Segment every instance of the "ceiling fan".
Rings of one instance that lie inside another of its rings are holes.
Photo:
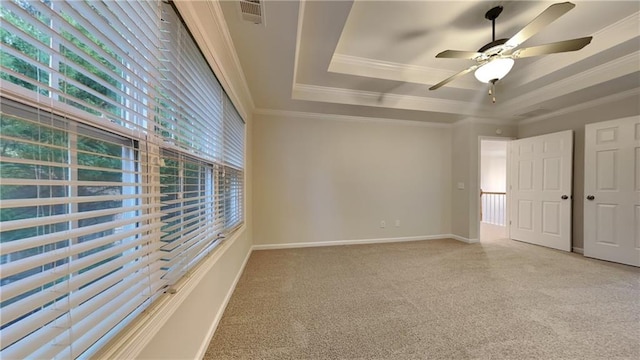
[[[477,52],[471,51],[446,50],[437,54],[436,58],[470,59],[476,61],[474,65],[432,86],[428,90],[435,90],[452,81],[470,72],[475,71],[475,75],[478,80],[492,85],[488,95],[493,95],[493,100],[495,104],[495,83],[501,79],[511,70],[515,59],[557,53],[576,51],[581,49],[591,42],[592,36],[562,41],[526,48],[517,49],[520,45],[557,19],[575,7],[575,4],[568,2],[552,4],[544,11],[517,33],[509,39],[495,39],[495,21],[504,8],[500,5],[488,10],[484,17],[492,22],[492,41],[480,48]]]

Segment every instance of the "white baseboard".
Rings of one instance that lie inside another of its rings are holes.
[[[480,241],[477,238],[473,239],[466,238],[458,235],[452,234],[448,234],[447,237],[463,242],[469,244],[477,243]]]
[[[584,250],[583,248],[573,247],[572,250],[572,252],[579,254],[584,255]]]
[[[253,245],[252,250],[267,250],[284,249],[297,248],[314,247],[333,246],[348,245],[367,244],[386,243],[401,242],[418,241],[442,239],[450,238],[468,243],[473,243],[479,241],[476,239],[467,239],[456,235],[448,234],[439,234],[437,235],[413,236],[409,237],[386,238],[368,239],[344,240],[313,242],[295,243],[269,244],[265,244]]]
[[[218,310],[216,314],[213,322],[207,333],[206,337],[207,341],[202,344],[198,351],[196,359],[200,359],[204,358],[207,348],[213,337],[219,323],[222,318],[227,306],[238,283],[244,271],[246,265],[248,261],[253,250],[253,248],[250,248],[235,278],[224,299],[222,306]]]

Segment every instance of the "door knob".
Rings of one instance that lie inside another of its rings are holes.
[[[589,195],[585,198],[588,200],[593,201],[595,198],[595,196],[591,195]]]
[[[569,198],[568,197],[567,195],[563,195],[562,194],[561,199],[565,200]]]

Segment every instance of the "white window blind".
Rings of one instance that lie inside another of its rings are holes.
[[[163,268],[167,269],[167,279],[171,285],[182,276],[217,244],[222,228],[215,220],[214,174],[213,165],[172,151],[165,150],[162,154],[162,161],[161,172],[163,224],[162,248],[164,261]]]
[[[2,110],[0,142],[1,220],[2,307],[1,311],[3,358],[28,358],[77,357],[116,325],[139,310],[161,287],[157,250],[161,244],[151,241],[162,225],[158,220],[162,214],[154,210],[153,197],[143,179],[147,163],[140,155],[135,141],[98,130],[40,111],[31,111],[4,101]]]
[[[184,276],[220,243],[222,237],[242,225],[244,218],[244,124],[173,7],[161,1],[41,1],[9,0],[0,2],[1,115],[0,144],[0,358],[70,358],[91,356],[165,291]]]
[[[244,166],[244,123],[228,96],[224,93],[224,163],[237,169],[242,169]]]
[[[223,111],[222,88],[213,74],[197,46],[170,5],[164,4],[162,15],[162,38],[160,78],[158,89],[157,131],[166,141],[165,146],[172,145],[177,149],[211,161],[221,162],[223,154]]]
[[[244,210],[243,207],[244,201],[242,189],[244,188],[244,173],[242,170],[244,167],[244,123],[227,95],[224,93],[224,153],[223,157],[225,166],[224,167],[222,177],[222,199],[224,206],[224,228],[226,232],[231,231],[242,223]]]
[[[2,88],[20,94],[48,107],[54,103],[57,108],[73,107],[77,111],[92,115],[93,121],[119,125],[132,130],[144,130],[149,116],[151,103],[150,94],[158,63],[156,49],[159,41],[154,30],[160,21],[160,5],[142,2],[26,1],[3,1],[0,7],[2,18]],[[139,28],[134,32],[128,30]]]

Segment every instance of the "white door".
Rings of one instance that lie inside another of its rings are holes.
[[[587,256],[636,266],[640,266],[640,117],[627,118],[587,125],[585,131],[585,156],[584,245],[584,254]]]
[[[512,141],[510,145],[510,220],[510,235],[513,239],[566,251],[571,251],[571,212],[573,132],[571,130]]]

